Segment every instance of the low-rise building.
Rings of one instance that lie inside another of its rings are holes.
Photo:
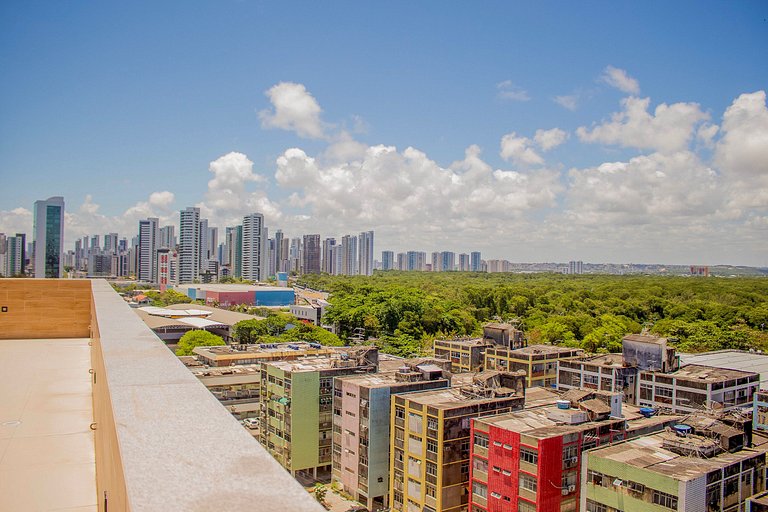
[[[430,359],[403,360],[396,372],[336,377],[334,384],[332,479],[341,485],[342,489],[360,502],[365,504],[369,510],[381,509],[388,505],[390,428],[390,397],[396,393],[432,390],[450,386],[449,362]]]
[[[318,299],[306,304],[295,304],[290,306],[289,309],[290,313],[298,319],[309,322],[319,327],[323,326],[322,318],[329,303],[323,299]]]
[[[332,457],[333,397],[334,378],[347,375],[376,372],[378,364],[378,353],[375,347],[364,346],[338,351],[332,355],[305,358],[293,361],[277,361],[263,362],[261,372],[261,388],[260,441],[283,467],[295,475],[296,471],[311,472],[316,479],[319,472],[330,476]]]
[[[162,340],[168,343],[176,343],[187,332],[198,329],[206,330],[221,337],[228,342],[232,341],[231,330],[236,323],[245,320],[258,320],[263,318],[255,316],[222,309],[215,307],[196,304],[177,304],[164,307],[145,306],[133,309],[149,328]]]
[[[558,361],[558,368],[557,387],[562,390],[579,389],[599,390],[612,392],[623,393],[625,402],[631,404],[635,403],[637,368],[624,365],[622,354],[612,353]]]
[[[455,373],[478,372],[483,370],[484,356],[485,351],[488,347],[492,347],[493,343],[482,338],[457,338],[449,340],[434,340],[434,354],[436,358],[446,359],[450,361],[452,366],[451,370]]]
[[[747,498],[765,490],[766,450],[768,446],[768,438],[761,435],[753,435],[753,442],[749,447],[744,441],[744,433],[715,420],[699,421],[696,427],[683,423],[674,426],[672,430],[587,452],[582,467],[582,482],[581,509],[590,512],[639,511],[718,512],[741,511]]]
[[[753,430],[768,430],[768,390],[759,390],[754,394],[753,414],[752,412],[753,426]]]
[[[292,288],[238,284],[204,284],[185,284],[174,287],[174,289],[194,300],[204,300],[206,305],[216,305],[225,307],[243,304],[250,306],[277,306],[286,307],[295,303],[295,294]]]
[[[343,352],[341,348],[325,346],[311,342],[294,342],[292,343],[257,344],[219,346],[209,347],[196,347],[192,350],[198,360],[207,365],[213,367],[254,364],[270,361],[293,360],[309,356],[329,356],[333,354]]]
[[[758,373],[690,364],[670,373],[639,371],[639,390],[636,403],[641,406],[667,409],[679,413],[695,412],[710,409],[728,411],[735,409],[747,409],[753,406],[754,394],[758,390],[760,377]]]
[[[227,367],[210,367],[197,363],[188,366],[190,370],[237,419],[242,420],[249,418],[258,418],[259,414],[261,368],[261,364],[242,365]],[[192,359],[192,356],[184,356],[188,359]]]
[[[468,498],[466,489],[469,478],[469,462],[471,435],[470,420],[481,416],[508,412],[523,408],[525,401],[524,372],[506,373],[488,371],[477,375],[472,385],[441,390],[398,394],[392,399],[390,461],[390,502],[393,511],[425,511],[458,512],[467,508]]]
[[[550,345],[537,345],[513,349],[497,346],[487,347],[484,355],[485,361],[484,366],[487,370],[510,371],[525,370],[527,377],[527,387],[543,386],[548,387],[555,387],[557,383],[557,377],[558,361],[564,359],[571,359],[583,356],[583,350],[581,349]]]
[[[481,372],[484,368],[484,355],[487,349],[493,347],[510,350],[525,346],[525,340],[522,332],[510,324],[490,323],[483,326],[483,338],[457,338],[446,340],[434,340],[434,351],[435,357],[451,360],[453,373],[472,372]]]
[[[677,420],[675,416],[661,416],[645,417],[636,407],[628,406],[622,408],[621,393],[571,390],[560,396],[554,392],[547,406],[527,406],[524,410],[472,420],[473,438],[470,489],[470,510],[475,512],[520,510],[544,512],[554,510],[577,510],[580,491],[580,469],[583,452],[597,446],[604,446],[626,439],[628,435],[658,431]],[[628,430],[630,423],[641,422],[643,428]]]

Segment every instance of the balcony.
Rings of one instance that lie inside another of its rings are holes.
[[[266,510],[322,511],[321,507],[251,436],[160,341],[105,281],[0,279],[0,305],[9,308],[0,319],[0,450],[0,510],[52,510],[57,509],[141,511],[189,510],[252,510],[255,502]]]

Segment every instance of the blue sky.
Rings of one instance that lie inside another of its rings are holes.
[[[6,2],[0,6],[0,231],[31,230],[31,206],[36,199],[63,194],[69,213],[66,238],[114,230],[131,237],[139,218],[151,215],[176,223],[179,209],[197,204],[220,228],[253,211],[264,211],[270,228],[282,228],[289,236],[316,231],[327,237],[375,228],[377,250],[482,250],[486,257],[525,261],[601,261],[768,265],[768,118],[764,92],[768,86],[768,5],[764,2],[520,3],[360,2]]]

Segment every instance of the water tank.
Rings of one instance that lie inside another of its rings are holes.
[[[655,409],[648,407],[641,407],[639,411],[644,417],[649,418],[653,416],[656,412]]]
[[[566,410],[570,409],[570,401],[568,400],[557,400],[556,403],[558,409]]]
[[[682,424],[677,424],[673,426],[673,429],[676,434],[680,436],[685,436],[691,433],[692,433],[692,427],[688,425]]]

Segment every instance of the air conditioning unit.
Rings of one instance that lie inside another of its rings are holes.
[[[578,463],[578,458],[574,457],[575,458],[571,458],[569,462],[574,465]]]
[[[569,485],[567,488],[568,492],[571,493],[575,492],[576,488],[576,486],[574,485]]]
[[[562,496],[566,496],[570,493],[569,492],[567,488],[563,488],[561,491]]]

